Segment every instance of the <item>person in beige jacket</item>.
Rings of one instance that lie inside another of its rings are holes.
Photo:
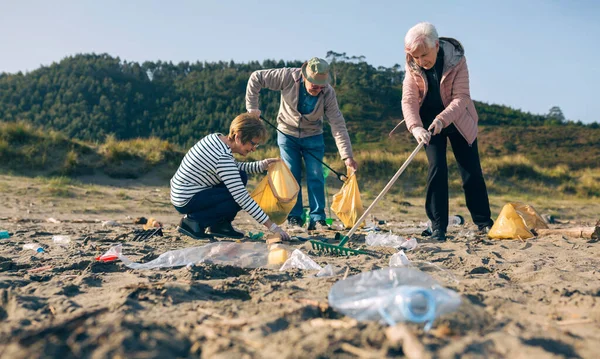
[[[260,117],[259,102],[259,91],[264,88],[281,92],[281,101],[277,120],[278,136],[277,140],[282,158],[300,185],[302,174],[302,161],[304,161],[310,210],[309,230],[316,229],[317,225],[326,226],[325,203],[325,183],[322,164],[325,149],[323,135],[323,120],[327,118],[340,155],[346,166],[356,171],[358,166],[353,157],[351,144],[344,118],[339,108],[335,91],[330,85],[329,65],[325,60],[315,57],[304,63],[301,68],[283,68],[259,70],[252,73],[247,84],[246,97],[246,109],[250,113]],[[303,207],[301,186],[296,204],[288,216],[288,223],[293,226],[301,226]],[[307,151],[319,159],[309,156]]]
[[[406,74],[403,83],[402,108],[407,128],[419,142],[425,142],[429,168],[427,180],[426,213],[432,223],[432,238],[445,242],[449,211],[448,196],[448,171],[446,155],[447,142],[450,141],[463,183],[467,207],[471,214],[473,221],[484,234],[493,226],[487,190],[480,163],[477,144],[478,118],[473,102],[470,96],[469,77],[463,46],[456,39],[440,37],[432,24],[423,22],[416,25],[407,32],[404,43],[406,54]]]

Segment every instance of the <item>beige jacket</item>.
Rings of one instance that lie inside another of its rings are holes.
[[[436,118],[441,120],[445,128],[453,123],[470,145],[475,141],[478,131],[477,125],[478,117],[474,104],[470,96],[469,77],[464,50],[461,44],[455,39],[441,37],[439,43],[443,47],[444,55],[443,75],[440,84],[440,91],[443,104],[445,108]],[[422,121],[419,115],[419,109],[425,98],[428,87],[426,76],[421,68],[417,65],[412,57],[407,54],[406,74],[403,82],[402,109],[408,130],[412,132],[415,127],[423,127]]]
[[[340,156],[344,160],[353,156],[351,144],[344,118],[339,108],[335,91],[331,86],[325,87],[318,96],[317,103],[313,112],[305,115],[300,114],[297,109],[301,78],[301,68],[279,68],[275,69],[259,70],[252,73],[247,84],[246,97],[246,110],[254,110],[259,109],[259,93],[262,88],[279,91],[281,92],[281,99],[279,113],[277,118],[278,128],[281,132],[293,137],[302,138],[322,134],[324,117],[328,119]]]

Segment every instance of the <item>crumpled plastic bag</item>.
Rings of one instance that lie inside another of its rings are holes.
[[[119,259],[128,267],[132,269],[147,269],[164,268],[185,266],[189,267],[201,263],[211,263],[223,265],[230,265],[243,268],[272,268],[268,261],[269,249],[265,243],[214,242],[200,247],[192,247],[169,251],[162,254],[157,258],[146,263],[135,263],[122,254],[122,245],[120,244],[112,247],[101,256],[96,257],[96,260],[103,262],[111,262]],[[318,270],[317,277],[333,276],[339,274],[339,269],[328,264],[324,269],[302,251],[295,249],[281,267],[280,271],[295,268],[305,270]],[[280,248],[286,250],[285,246]]]
[[[346,228],[352,228],[365,211],[361,200],[359,188],[356,175],[351,169],[348,169],[347,175],[347,179],[338,193],[334,195],[332,200],[331,209],[342,222]]]
[[[512,203],[507,203],[503,208],[494,224],[488,233],[488,237],[494,239],[526,239],[533,238],[534,234],[530,230],[538,228],[549,228],[533,207],[529,205],[516,202]]]
[[[411,262],[406,255],[403,250],[400,250],[400,251],[396,253],[390,258],[389,265],[391,267],[397,267],[410,266]]]
[[[283,271],[294,268],[308,270],[319,270],[323,269],[315,261],[301,251],[297,249],[295,249],[292,254],[281,267],[279,271]]]
[[[135,263],[122,254],[122,245],[120,244],[111,248],[103,255],[97,258],[103,261],[113,260],[117,258],[121,260],[126,266],[132,269],[146,269],[163,268],[183,266],[200,263],[211,263],[235,266],[245,268],[250,268],[267,267],[268,263],[268,249],[265,243],[247,243],[225,242],[217,242],[198,247],[191,247],[165,252],[155,259],[146,263]]]
[[[287,166],[283,161],[277,161],[269,166],[267,174],[257,186],[251,194],[251,196],[268,216],[271,220],[279,225],[284,223],[292,209],[296,203],[298,194],[300,187]]]
[[[416,238],[407,238],[398,236],[391,233],[368,233],[365,239],[367,246],[389,247],[396,248],[403,248],[407,250],[411,250],[417,247],[417,242]]]
[[[95,258],[97,261],[104,262],[111,262],[116,260],[120,258],[121,254],[121,245],[116,246],[112,247],[109,250],[102,255],[98,256]]]
[[[328,264],[320,270],[319,271],[315,276],[318,277],[327,277],[334,276],[338,274],[338,268],[337,268],[330,264]]]
[[[316,263],[313,259],[298,249],[295,249],[292,254],[285,263],[281,266],[280,271],[284,271],[290,269],[317,270],[316,277],[328,277],[337,275],[340,273],[340,269],[328,263],[325,267],[322,267]]]

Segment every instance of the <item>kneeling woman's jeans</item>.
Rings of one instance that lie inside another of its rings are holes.
[[[235,217],[241,208],[234,199],[224,183],[222,183],[211,188],[201,191],[194,195],[186,205],[182,207],[175,206],[176,210],[182,214],[187,214],[189,218],[198,222],[201,227],[208,227],[224,221],[232,222]],[[247,183],[248,177],[245,171],[240,171],[240,176],[245,187]]]

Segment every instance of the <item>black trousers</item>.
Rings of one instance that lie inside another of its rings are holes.
[[[426,210],[427,216],[431,221],[433,230],[439,229],[445,232],[448,225],[449,206],[448,191],[448,170],[446,154],[447,144],[449,139],[462,179],[467,208],[470,212],[473,222],[480,227],[493,225],[487,191],[479,159],[477,140],[470,146],[453,124],[437,135],[432,137],[426,148],[426,153],[429,165],[429,170],[427,179]]]
[[[174,206],[179,213],[183,214],[187,214],[189,218],[198,222],[201,227],[208,227],[224,221],[232,222],[241,208],[234,199],[224,183],[220,184],[208,189],[201,191],[194,195],[186,205],[182,207]],[[245,187],[247,185],[248,177],[245,171],[240,170],[240,176]]]

